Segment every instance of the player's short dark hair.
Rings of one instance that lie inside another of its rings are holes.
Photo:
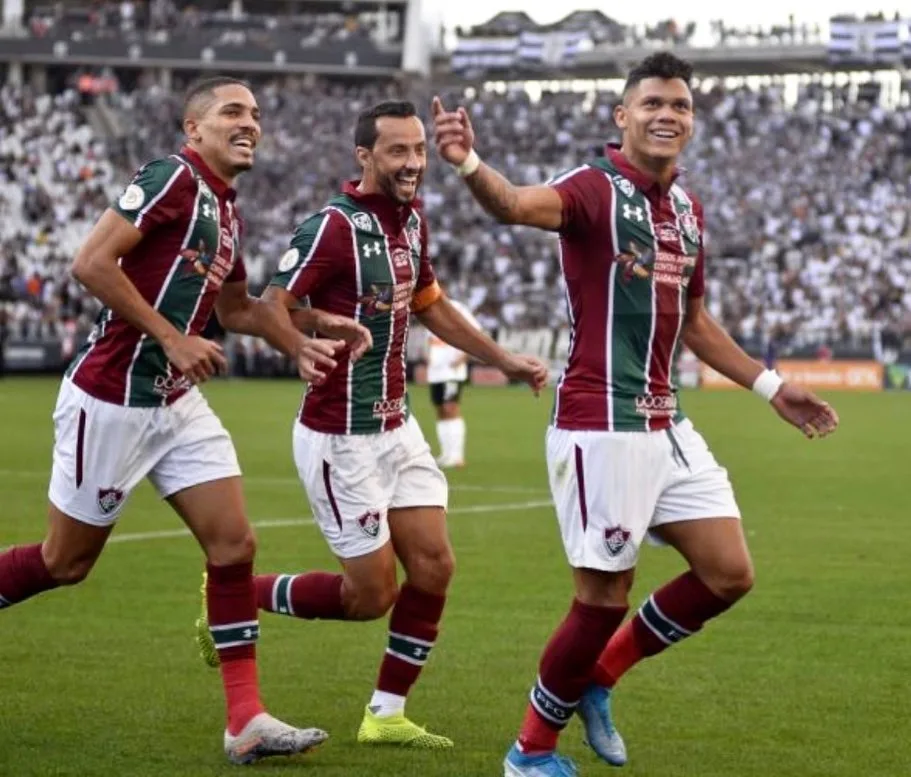
[[[363,111],[358,115],[354,136],[355,146],[372,149],[378,138],[377,119],[384,117],[409,118],[418,115],[415,105],[409,101],[385,101]]]
[[[629,73],[623,91],[624,95],[644,80],[650,78],[658,78],[667,80],[676,79],[683,80],[689,88],[693,74],[693,65],[669,52],[657,52],[647,57],[636,65]]]
[[[215,96],[215,90],[225,85],[240,85],[250,90],[250,84],[244,80],[228,76],[211,76],[194,81],[185,92],[183,102],[183,117],[186,118],[191,111],[204,112],[207,102],[213,100]]]

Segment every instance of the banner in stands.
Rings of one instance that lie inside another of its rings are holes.
[[[884,368],[881,363],[874,361],[824,361],[780,360],[775,366],[780,375],[786,380],[811,389],[820,390],[883,391]],[[706,365],[702,365],[701,386],[710,389],[726,389],[737,388],[737,385]]]
[[[23,341],[11,339],[2,346],[3,352],[0,356],[1,365],[5,371],[12,373],[17,372],[29,373],[34,372],[58,372],[63,370],[66,362],[63,355],[60,340],[34,341]]]
[[[859,20],[849,17],[833,17],[830,22],[830,38],[828,48],[828,55],[831,62],[847,63],[893,64],[901,60],[909,45],[909,21],[904,19],[871,19]]]

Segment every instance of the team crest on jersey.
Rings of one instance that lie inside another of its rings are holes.
[[[117,489],[105,489],[99,488],[97,496],[97,501],[100,509],[105,515],[109,514],[119,507],[124,499],[124,491]]]
[[[369,292],[359,297],[358,302],[362,307],[363,314],[369,317],[382,313],[388,312],[392,309],[394,297],[394,287],[390,284],[371,283]]]
[[[201,238],[196,249],[188,248],[181,251],[180,256],[186,263],[185,267],[188,273],[194,273],[200,276],[205,277],[208,273],[211,266],[214,255],[207,247],[204,241]]]
[[[373,219],[366,213],[358,212],[353,214],[352,220],[356,228],[370,232],[374,231],[374,226]]]
[[[364,534],[374,540],[378,535],[380,530],[380,521],[381,517],[379,511],[371,510],[356,519],[359,527]]]
[[[628,198],[632,197],[635,193],[636,189],[633,183],[624,177],[619,175],[614,175],[612,180],[616,187]]]
[[[626,252],[617,255],[616,260],[622,272],[623,283],[629,283],[633,278],[646,279],[651,275],[655,259],[654,251],[643,248],[635,243],[631,243],[628,247]]]
[[[621,527],[615,527],[604,529],[604,543],[608,553],[614,557],[620,554],[625,548],[630,538],[631,533]]]
[[[420,229],[417,227],[407,229],[407,238],[412,250],[419,254],[420,254],[422,250],[421,233]]]
[[[679,218],[680,223],[685,235],[690,242],[695,243],[699,243],[699,230],[698,219],[694,213],[690,212],[681,214]]]

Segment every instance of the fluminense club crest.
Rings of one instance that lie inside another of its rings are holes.
[[[356,519],[359,527],[365,535],[373,539],[379,535],[381,515],[378,511],[371,510]]]
[[[109,489],[99,488],[97,496],[97,500],[99,507],[104,514],[109,514],[118,508],[124,500],[124,493],[121,489],[107,488]]]
[[[693,243],[699,243],[699,226],[697,217],[694,213],[688,212],[680,215],[679,219],[682,230],[689,241]]]
[[[630,531],[618,526],[613,528],[606,528],[604,531],[604,541],[606,549],[611,556],[617,556],[624,550],[629,540],[631,535]]]

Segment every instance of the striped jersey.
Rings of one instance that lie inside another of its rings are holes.
[[[112,207],[144,234],[138,245],[119,259],[119,266],[146,301],[179,330],[190,335],[200,335],[209,320],[220,289],[225,282],[246,281],[246,274],[240,251],[240,221],[234,205],[235,191],[217,177],[194,150],[185,147],[180,154],[150,162],[141,168]],[[169,404],[190,389],[191,383],[168,361],[161,346],[106,307],[99,314],[94,327],[66,373],[83,391],[103,401],[121,405],[148,407]]]
[[[664,429],[683,419],[671,373],[689,299],[704,295],[703,214],[701,203],[674,182],[666,192],[648,176],[634,168],[617,148],[609,145],[606,156],[556,178],[551,183],[563,200],[563,221],[560,232],[560,261],[565,282],[571,334],[568,362],[557,385],[553,422],[558,428],[577,430],[647,431]]]
[[[428,257],[426,224],[419,200],[405,206],[382,194],[361,194],[356,181],[350,182],[321,211],[305,220],[297,229],[271,283],[281,287],[316,308],[357,320],[371,331],[374,347],[353,364],[346,351],[339,355],[337,367],[322,385],[308,385],[301,408],[299,422],[316,431],[332,434],[370,434],[396,429],[408,419],[409,411],[406,387],[406,351],[410,314],[425,309],[442,295]]]

